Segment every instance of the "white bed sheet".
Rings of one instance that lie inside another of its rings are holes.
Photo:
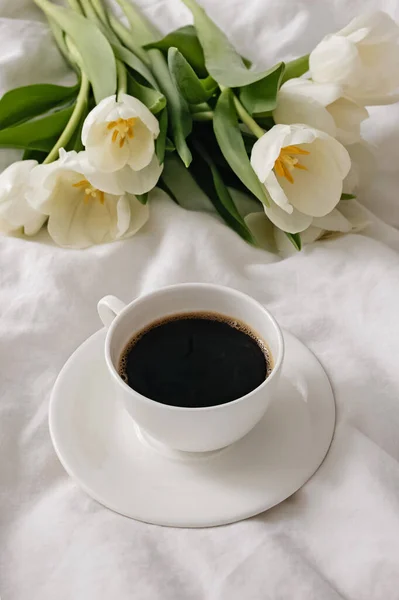
[[[364,129],[368,140],[378,144],[379,173],[361,194],[361,200],[377,215],[368,233],[316,244],[285,260],[250,247],[210,215],[191,213],[177,207],[159,191],[152,199],[150,223],[131,240],[81,251],[60,250],[43,234],[33,241],[0,237],[0,595],[3,600],[105,600],[114,599],[167,600],[399,600],[399,233],[395,227],[399,226],[399,105],[372,109],[373,119]],[[258,517],[234,525],[206,530],[168,529],[132,521],[108,511],[85,495],[66,474],[54,454],[48,433],[47,418],[49,395],[59,370],[72,351],[99,326],[95,305],[100,297],[110,292],[126,300],[167,284],[187,281],[217,282],[244,290],[266,304],[281,322],[311,348],[322,361],[334,385],[337,407],[337,426],[332,448],[324,464],[308,484],[285,503]],[[340,27],[365,8],[383,8],[399,21],[398,0],[202,0],[212,17],[232,38],[240,51],[261,66],[308,52],[323,35]],[[18,85],[42,81],[65,82],[70,77],[35,6],[27,0],[0,0],[0,93]],[[189,13],[178,0],[142,0],[141,4],[164,32],[189,21]],[[1,167],[19,154],[1,151]]]

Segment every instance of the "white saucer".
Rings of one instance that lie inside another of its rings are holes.
[[[323,461],[331,442],[335,421],[335,408],[332,390],[324,370],[313,354],[294,336],[285,332],[286,353],[281,379],[280,397],[275,400],[260,423],[243,439],[220,451],[200,455],[169,450],[148,440],[136,427],[130,416],[112,396],[112,386],[105,366],[104,353],[105,330],[99,330],[78,348],[63,367],[54,387],[50,405],[49,420],[51,437],[58,456],[65,469],[92,498],[120,514],[149,523],[179,527],[204,527],[225,524],[244,519],[264,511],[281,502],[298,490],[312,475]]]

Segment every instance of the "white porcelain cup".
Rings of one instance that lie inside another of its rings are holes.
[[[106,364],[115,385],[115,393],[122,401],[126,409],[141,430],[157,441],[175,450],[194,452],[206,452],[226,447],[244,436],[258,423],[265,413],[276,393],[284,354],[284,345],[281,330],[272,315],[259,303],[249,296],[233,289],[216,285],[198,283],[173,285],[140,297],[127,305],[113,296],[105,296],[98,304],[98,313],[103,323],[108,329],[105,345]],[[209,407],[191,408],[166,405],[147,398],[128,386],[118,373],[118,363],[123,350],[134,335],[153,322],[166,316],[196,311],[201,312],[215,312],[242,321],[258,334],[271,351],[273,362],[272,372],[264,382],[250,393],[231,402]]]

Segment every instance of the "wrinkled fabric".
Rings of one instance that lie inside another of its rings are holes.
[[[182,210],[160,192],[152,193],[150,220],[133,239],[80,251],[57,248],[44,231],[34,240],[0,237],[0,595],[3,600],[157,600],[399,600],[399,316],[399,200],[399,106],[373,107],[363,135],[378,148],[379,169],[372,182],[360,191],[360,200],[376,215],[365,233],[314,244],[285,260],[249,246],[212,215]],[[332,447],[322,467],[304,487],[281,505],[250,520],[219,528],[199,530],[172,529],[142,524],[113,513],[93,501],[69,478],[56,458],[48,433],[47,416],[50,393],[58,373],[70,354],[99,327],[95,303],[105,294],[113,293],[126,301],[164,285],[186,281],[215,282],[241,289],[265,303],[283,325],[306,343],[324,364],[333,385],[337,403],[337,425]],[[327,3],[314,0],[202,0],[212,17],[229,35],[240,52],[262,67],[309,52],[326,33],[340,29],[361,10],[383,8],[399,21],[399,8],[395,0],[334,0]],[[29,0],[0,0],[0,93],[15,86],[35,82],[70,82],[74,81],[52,43],[40,13]],[[166,32],[189,21],[189,11],[177,0],[140,0],[148,15]],[[20,154],[2,150],[1,169]]]

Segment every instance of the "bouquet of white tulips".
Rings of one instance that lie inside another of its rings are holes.
[[[399,28],[387,14],[380,12],[353,19],[344,29],[323,39],[309,55],[259,71],[237,53],[231,43],[194,0],[182,0],[192,12],[194,25],[183,27],[162,37],[128,0],[117,0],[125,15],[126,27],[101,0],[69,0],[67,7],[45,0],[34,0],[46,15],[60,51],[77,74],[78,83],[71,87],[45,84],[31,85],[9,91],[0,99],[0,147],[23,149],[23,159],[9,166],[0,176],[0,228],[3,232],[33,235],[46,223],[51,238],[61,246],[79,248],[129,237],[139,230],[148,219],[151,202],[150,190],[159,185],[177,203],[187,209],[211,211],[249,243],[272,250],[290,244],[300,251],[302,244],[333,235],[357,231],[368,221],[353,192],[358,183],[357,156],[368,152],[360,134],[361,124],[368,116],[366,106],[396,102],[395,90],[399,85]]]

